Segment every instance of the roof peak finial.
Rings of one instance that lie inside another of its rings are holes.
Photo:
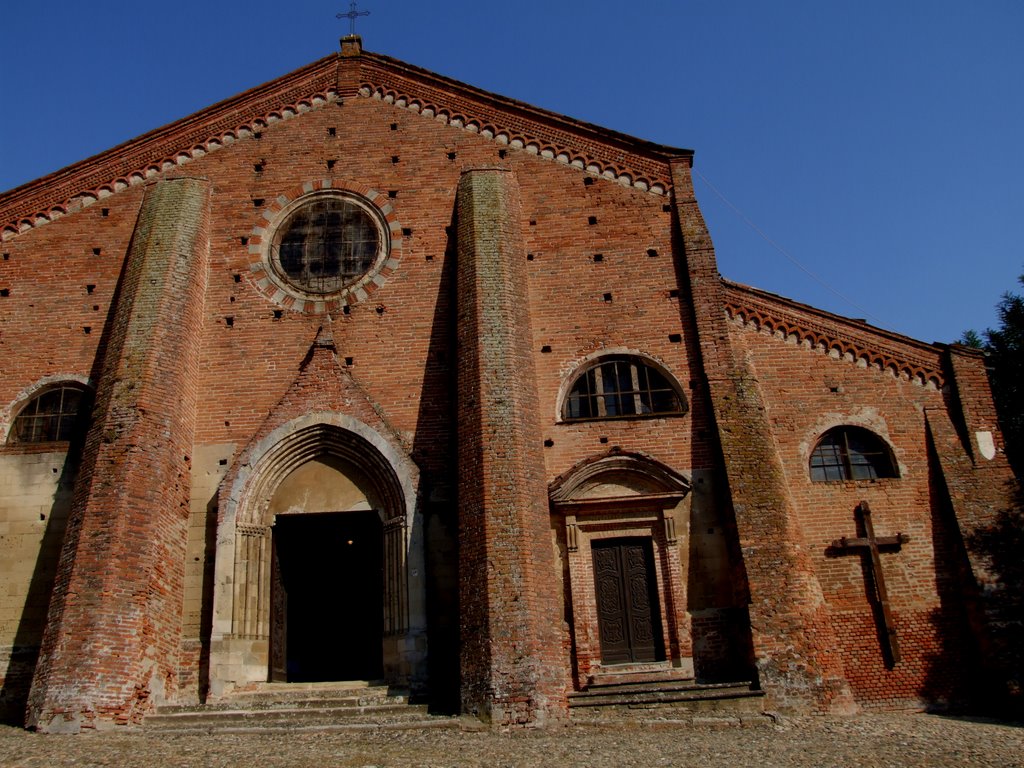
[[[348,18],[350,23],[350,29],[348,37],[356,37],[355,27],[356,19],[361,16],[366,16],[370,15],[370,11],[357,11],[357,2],[353,1],[350,4],[350,10],[346,13],[341,13],[337,14],[336,18],[341,19]]]

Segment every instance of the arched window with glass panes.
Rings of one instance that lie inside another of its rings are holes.
[[[669,376],[640,357],[632,356],[611,356],[601,358],[581,372],[572,383],[563,404],[562,417],[564,421],[645,417],[686,413],[687,403],[681,389]]]
[[[832,428],[823,434],[811,454],[809,462],[810,479],[815,482],[854,480],[870,480],[899,477],[897,467],[888,444],[881,437],[866,429],[849,425]]]
[[[90,394],[89,390],[83,385],[73,382],[49,388],[32,398],[18,413],[13,422],[8,438],[8,444],[26,444],[67,441],[77,436],[82,428]]]

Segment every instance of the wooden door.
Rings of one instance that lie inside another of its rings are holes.
[[[270,617],[271,621],[270,640],[270,682],[287,682],[287,595],[281,573],[281,565],[278,550],[278,535],[274,534],[272,538],[271,577],[271,604]]]
[[[664,659],[659,604],[656,586],[651,540],[641,538],[596,540],[592,547],[598,620],[602,660],[604,665],[658,661]]]

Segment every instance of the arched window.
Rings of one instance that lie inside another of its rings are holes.
[[[563,419],[567,421],[618,418],[683,413],[687,410],[686,400],[679,388],[662,373],[639,358],[627,356],[606,357],[580,374],[573,383],[563,405]]]
[[[869,480],[899,477],[889,446],[878,436],[867,429],[851,426],[840,426],[829,430],[823,435],[811,454],[809,464],[811,481],[819,482],[849,480]]]
[[[81,426],[83,413],[89,394],[88,390],[80,384],[70,383],[49,389],[34,397],[15,417],[8,439],[9,444],[39,443],[71,440]]]

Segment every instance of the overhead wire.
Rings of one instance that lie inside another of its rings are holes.
[[[784,248],[770,237],[761,229],[735,205],[695,167],[692,172],[730,209],[749,227],[790,262],[823,288],[827,290],[846,303],[858,310],[866,321],[870,319],[873,325],[880,325],[876,318],[863,307],[829,284],[793,256]]]

